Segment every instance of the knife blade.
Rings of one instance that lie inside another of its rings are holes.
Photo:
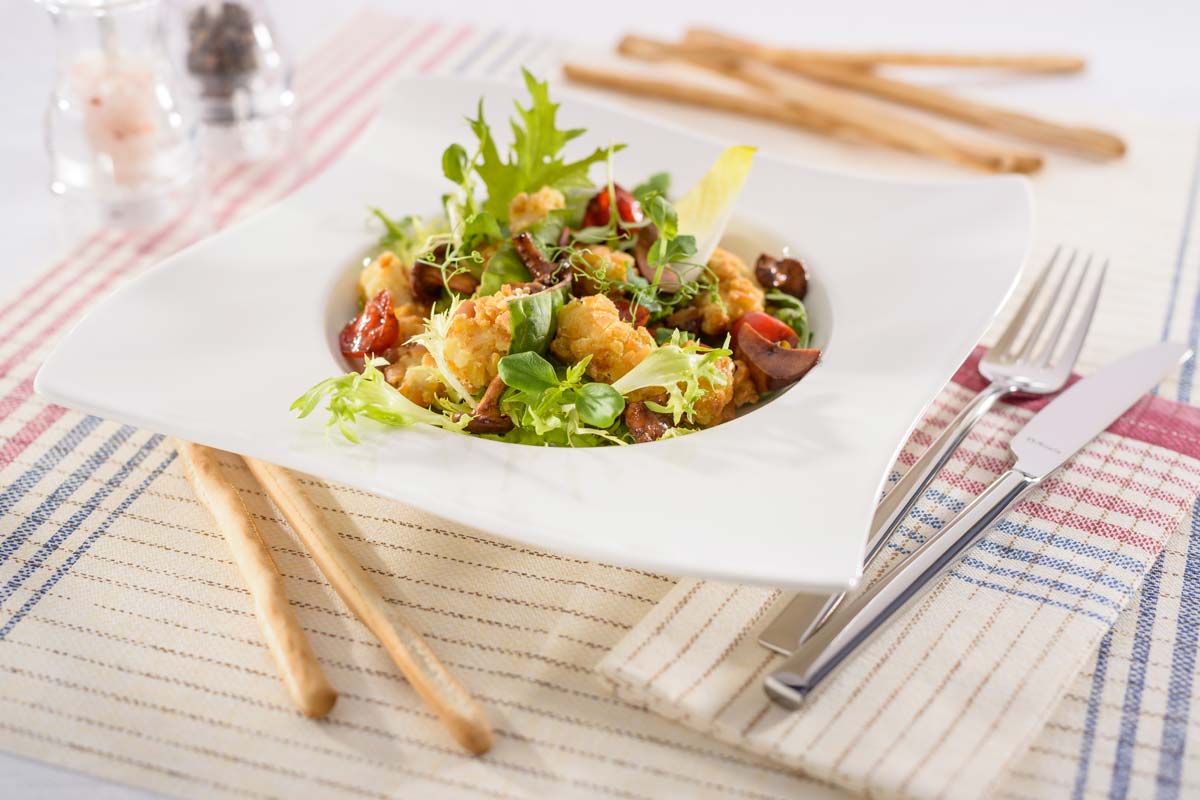
[[[959,557],[990,528],[1008,507],[1095,438],[1177,365],[1191,357],[1192,351],[1184,345],[1166,342],[1136,351],[1068,388],[1038,413],[1018,433],[1009,445],[1016,462],[939,532],[929,538],[908,557],[869,586],[847,597],[816,631],[796,648],[792,655],[764,679],[764,688],[773,701],[790,708],[800,708],[806,696],[850,655],[958,561]]]

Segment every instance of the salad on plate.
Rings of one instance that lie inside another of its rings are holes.
[[[727,148],[696,185],[672,203],[669,174],[653,174],[629,191],[613,181],[614,160],[624,145],[610,144],[570,161],[563,149],[586,131],[559,129],[547,84],[524,72],[530,102],[510,119],[514,142],[502,153],[480,105],[468,123],[475,141],[469,148],[454,143],[443,152],[441,168],[450,185],[438,216],[395,218],[371,208],[383,231],[376,250],[365,262],[358,279],[360,311],[338,334],[338,346],[351,371],[319,382],[293,403],[301,418],[324,406],[331,426],[356,443],[360,417],[390,426],[427,425],[510,443],[575,447],[636,444],[683,435],[728,421],[740,411],[795,383],[819,363],[803,301],[809,280],[804,264],[786,254],[762,253],[752,266],[719,245],[753,160],[754,147]]]

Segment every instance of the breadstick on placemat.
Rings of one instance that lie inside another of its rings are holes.
[[[460,745],[473,754],[485,753],[492,747],[492,732],[483,711],[471,695],[445,667],[419,633],[399,619],[388,607],[379,589],[353,558],[335,533],[328,529],[320,511],[312,502],[295,476],[283,468],[248,457],[243,457],[249,468],[306,547],[320,570],[349,608],[381,642],[386,651],[417,692],[440,718]]]
[[[811,103],[789,102],[762,92],[739,87],[736,91],[665,77],[632,74],[627,70],[606,68],[568,62],[562,66],[565,76],[572,81],[640,96],[735,113],[791,125],[818,133],[883,143],[915,152],[916,132],[902,145],[898,136],[884,137],[877,126],[870,130],[836,109]],[[991,172],[1035,172],[1043,162],[1037,154],[984,143],[952,143],[943,136],[935,140],[927,138],[920,152],[962,165]]]
[[[789,58],[786,51],[762,46],[747,40],[708,30],[692,29],[687,32],[683,42],[698,57],[713,57],[723,54],[727,57],[762,61],[824,82],[990,130],[1062,148],[1079,154],[1102,159],[1116,158],[1125,154],[1126,146],[1120,137],[1098,129],[1060,124],[1025,113],[970,100],[938,89],[886,77],[870,70],[856,69],[832,63]]]
[[[1037,171],[1042,165],[1041,155],[985,141],[974,140],[944,133],[936,128],[881,106],[879,102],[784,71],[765,63],[696,53],[685,46],[628,34],[618,43],[618,52],[629,57],[652,61],[669,60],[682,61],[749,84],[767,94],[769,98],[797,110],[824,115],[836,133],[933,158],[988,171],[1029,173]]]
[[[328,713],[336,702],[337,694],[329,682],[287,600],[282,578],[268,549],[235,487],[227,481],[219,465],[216,451],[190,442],[178,441],[176,446],[189,481],[201,503],[207,508],[229,546],[236,565],[254,601],[255,612],[264,637],[289,694],[296,705],[307,717],[321,717]]]

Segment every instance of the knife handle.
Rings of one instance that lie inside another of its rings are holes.
[[[872,522],[872,529],[862,563],[864,568],[868,567],[910,512],[937,474],[977,424],[1001,397],[1012,392],[1012,387],[1003,383],[992,383],[968,402],[958,414],[878,504]],[[798,592],[760,635],[760,641],[764,646],[787,655],[824,623],[846,597],[846,592],[824,593]]]
[[[799,708],[808,693],[896,614],[950,568],[1011,504],[1036,483],[1032,477],[1010,469],[1001,475],[947,525],[928,539],[903,561],[863,590],[849,595],[832,612],[823,625],[797,647],[794,653],[764,681],[764,688],[772,700],[790,709]]]

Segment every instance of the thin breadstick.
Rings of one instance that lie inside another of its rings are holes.
[[[417,692],[441,719],[457,742],[472,754],[483,754],[492,747],[492,732],[483,712],[472,696],[445,667],[419,633],[396,617],[390,610],[377,586],[354,560],[335,533],[327,528],[321,513],[311,501],[294,475],[280,467],[248,457],[243,457],[249,468],[307,549],[322,573],[349,608],[380,641],[386,651]]]
[[[771,47],[755,43],[748,43],[754,48],[753,56],[770,60],[784,60],[790,63],[823,64],[863,69],[878,66],[914,66],[984,68],[1043,73],[1070,73],[1082,71],[1086,66],[1086,60],[1080,56],[1057,54],[982,54],[938,52],[892,51],[838,51]],[[689,35],[725,35],[706,29],[696,28],[689,31]]]
[[[266,643],[288,692],[296,706],[307,716],[316,718],[326,715],[336,703],[337,694],[330,684],[287,600],[282,578],[270,553],[237,491],[224,477],[215,450],[193,443],[178,440],[176,447],[188,479],[198,498],[210,513],[229,546],[236,565],[254,601],[255,612]]]
[[[915,120],[880,107],[879,103],[809,80],[761,63],[727,59],[696,58],[686,47],[635,36],[625,36],[617,48],[623,55],[650,60],[669,58],[687,61],[725,76],[741,80],[767,92],[781,102],[793,108],[824,114],[837,129],[875,143],[964,165],[996,171],[1032,172],[1041,166],[1041,158],[1037,154],[1017,151],[990,143],[958,138]]]
[[[797,102],[788,103],[755,91],[730,91],[678,80],[635,75],[622,71],[568,63],[563,66],[567,79],[581,83],[678,103],[726,111],[787,124],[824,134],[886,143],[901,147],[897,136],[886,142],[877,127],[868,128],[833,109]],[[1035,154],[988,145],[958,143],[954,146],[942,136],[937,147],[929,141],[921,152],[963,165],[992,172],[1035,172],[1041,165],[1041,158]],[[912,135],[906,143],[904,149],[914,149],[918,136]]]
[[[745,40],[709,31],[692,30],[685,39],[685,44],[700,57],[710,58],[719,53],[729,57],[757,59],[830,84],[868,94],[987,129],[1046,144],[1095,158],[1109,159],[1121,157],[1127,149],[1123,140],[1112,133],[1092,128],[1060,124],[1024,113],[966,99],[944,91],[882,76],[872,71],[848,68],[841,65],[789,59],[773,48],[765,48]]]

